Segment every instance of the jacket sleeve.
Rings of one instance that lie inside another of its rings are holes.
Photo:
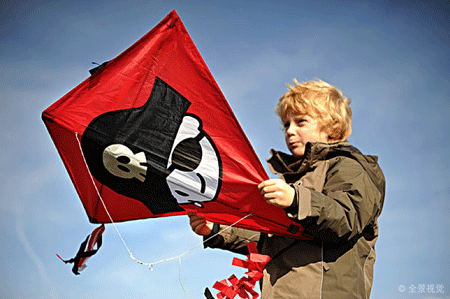
[[[335,242],[349,240],[359,234],[363,233],[365,228],[375,223],[376,218],[381,208],[382,202],[382,195],[376,187],[363,167],[356,161],[350,158],[342,157],[338,162],[331,166],[327,171],[326,178],[322,192],[311,190],[300,185],[293,185],[296,190],[298,205],[297,213],[287,212],[288,217],[301,223],[307,232],[325,241]]]
[[[249,230],[222,225],[214,224],[213,230],[210,236],[204,237],[204,246],[212,248],[218,248],[241,254],[247,255],[249,254],[247,246],[247,243],[255,241],[257,245],[261,235],[261,233]]]

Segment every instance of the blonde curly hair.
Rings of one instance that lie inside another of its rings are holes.
[[[342,92],[339,88],[319,79],[299,83],[295,78],[294,81],[295,85],[288,84],[289,91],[280,98],[275,110],[283,122],[289,112],[301,115],[306,115],[318,119],[321,126],[321,131],[328,133],[328,143],[343,141],[347,140],[351,134],[352,130],[351,126],[352,122],[352,111],[350,106],[351,100],[343,96]]]

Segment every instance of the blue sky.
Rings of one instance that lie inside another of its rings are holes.
[[[224,251],[195,249],[178,260],[157,264],[152,271],[132,261],[113,227],[109,225],[104,235],[104,245],[79,277],[74,275],[54,254],[69,258],[74,255],[80,243],[95,226],[90,224],[68,176],[40,117],[42,111],[87,77],[93,61],[101,63],[116,56],[147,32],[173,9],[177,11],[236,115],[261,161],[268,157],[270,148],[286,151],[280,124],[273,110],[278,98],[286,91],[286,84],[296,77],[299,81],[320,78],[340,87],[353,101],[353,133],[349,140],[364,153],[377,155],[387,178],[387,191],[384,210],[380,218],[380,233],[372,298],[450,298],[450,282],[448,240],[450,236],[450,133],[450,54],[450,5],[447,0],[422,1],[217,1],[2,1],[0,9],[0,153],[1,157],[0,188],[0,253],[0,298],[174,298],[188,298],[180,285],[180,279],[190,298],[202,298],[203,289],[234,273],[240,277],[244,271],[231,265],[233,254]],[[135,256],[144,262],[153,262],[179,255],[199,244],[202,239],[191,232],[185,216],[121,223],[117,227]],[[409,293],[412,286],[425,286],[424,293]],[[433,286],[442,285],[444,293],[433,293]]]

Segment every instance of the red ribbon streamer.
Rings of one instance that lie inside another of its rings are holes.
[[[238,294],[240,299],[254,299],[260,296],[259,294],[253,290],[257,281],[263,277],[263,270],[266,265],[271,259],[269,256],[260,254],[258,253],[255,242],[251,242],[247,244],[249,255],[247,255],[247,260],[233,258],[232,265],[248,269],[247,276],[243,276],[240,280],[234,275],[230,276],[228,279],[231,285],[228,284],[227,280],[218,281],[214,284],[213,288],[220,291],[217,295],[217,299],[234,299]]]

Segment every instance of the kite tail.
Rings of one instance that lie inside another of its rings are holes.
[[[87,237],[81,244],[79,249],[75,257],[66,261],[57,254],[55,255],[65,263],[73,263],[74,265],[71,271],[76,275],[80,275],[79,271],[81,271],[86,267],[86,263],[88,259],[92,256],[97,253],[100,248],[102,244],[102,235],[105,229],[104,224],[97,228],[89,235]],[[96,249],[93,248],[97,245]]]
[[[232,265],[248,269],[247,276],[243,276],[240,280],[235,275],[231,275],[228,279],[231,285],[230,286],[226,280],[217,281],[212,287],[220,292],[216,295],[218,299],[234,299],[238,294],[239,298],[248,299],[254,299],[260,296],[259,294],[253,290],[256,284],[263,276],[263,270],[266,265],[271,259],[268,255],[259,254],[256,247],[256,243],[254,241],[247,244],[249,255],[247,255],[247,260],[243,260],[236,258],[233,259]],[[209,289],[207,287],[204,294],[207,299],[214,299],[214,297]]]

